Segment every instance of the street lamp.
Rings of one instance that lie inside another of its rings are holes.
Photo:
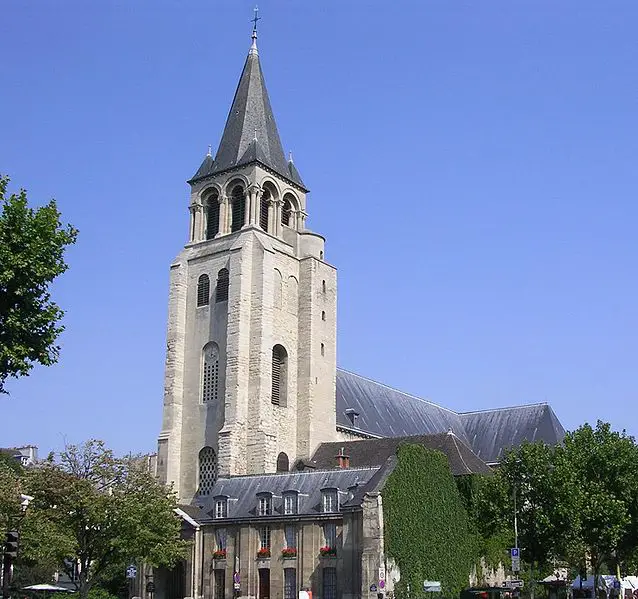
[[[9,599],[9,591],[13,569],[13,561],[17,558],[19,542],[19,526],[25,516],[30,502],[34,499],[31,495],[20,494],[20,516],[14,519],[13,524],[10,519],[10,523],[9,529],[6,533],[5,541],[3,551],[2,578],[2,593],[3,599]]]

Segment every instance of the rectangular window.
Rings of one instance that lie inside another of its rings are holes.
[[[215,501],[215,518],[227,518],[227,499],[220,499]]]
[[[260,549],[270,549],[271,535],[271,531],[269,526],[265,526],[260,528],[259,532],[260,538]]]
[[[297,599],[296,569],[292,568],[284,568],[284,599]]]
[[[322,498],[322,512],[326,513],[338,512],[338,497],[336,489],[331,489],[329,490],[323,491]]]
[[[285,528],[285,547],[291,549],[297,549],[297,529],[296,525],[287,525]]]
[[[220,569],[216,569],[214,572],[214,599],[225,599],[225,570]]]
[[[284,515],[292,515],[297,513],[297,497],[296,493],[291,493],[284,496]]]
[[[336,523],[328,522],[323,525],[323,529],[324,535],[325,545],[331,548],[336,548],[336,542],[337,536],[336,527]]]
[[[216,529],[215,534],[216,549],[220,551],[227,549],[227,532],[225,528]]]
[[[322,599],[336,599],[337,595],[337,591],[336,568],[328,567],[327,568],[323,568],[322,577],[323,594]]]
[[[269,495],[268,497],[259,497],[259,507],[258,512],[260,516],[266,516],[271,515],[272,511],[272,499]]]

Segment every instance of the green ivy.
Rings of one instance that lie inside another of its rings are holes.
[[[463,500],[448,466],[447,458],[443,453],[427,449],[421,445],[406,445],[399,446],[396,466],[386,482],[383,492],[386,550],[388,556],[394,558],[400,568],[401,578],[397,587],[397,595],[407,597],[407,585],[410,585],[409,599],[426,598],[422,587],[424,579],[441,581],[443,594],[448,597],[457,596],[460,590],[468,586],[470,572],[476,561],[477,547]]]

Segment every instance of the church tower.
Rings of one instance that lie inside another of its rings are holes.
[[[324,238],[306,229],[308,191],[291,159],[286,160],[267,93],[253,29],[252,41],[215,158],[209,153],[189,183],[191,187],[189,241],[171,266],[163,420],[158,446],[158,470],[162,481],[173,484],[182,502],[209,493],[216,477],[288,470],[297,459],[309,457],[320,442],[335,439],[336,321],[336,270],[324,260]]]

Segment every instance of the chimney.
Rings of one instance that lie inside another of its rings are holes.
[[[338,461],[338,464],[339,468],[344,469],[348,469],[350,465],[349,460],[349,456],[345,454],[345,451],[343,447],[339,450],[339,451],[338,455],[336,457]]]

